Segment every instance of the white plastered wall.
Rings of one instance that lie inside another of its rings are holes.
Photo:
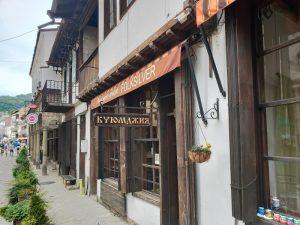
[[[160,225],[160,208],[139,198],[135,197],[131,194],[127,194],[126,197],[126,201],[127,215],[128,219],[135,222],[136,224],[141,225]]]
[[[193,46],[196,57],[194,57],[194,66],[199,88],[204,111],[212,108],[218,97],[220,101],[220,116],[219,120],[208,120],[208,125],[206,126],[203,124],[201,119],[196,119],[195,123],[195,141],[197,145],[205,144],[205,140],[201,132],[201,128],[208,143],[212,144],[212,154],[211,158],[208,162],[201,164],[196,164],[196,181],[197,201],[198,225],[236,225],[244,223],[235,220],[232,216],[231,187],[230,156],[229,133],[228,102],[228,97],[224,98],[219,91],[215,77],[209,77],[209,58],[205,46],[200,44]],[[211,45],[213,53],[219,73],[222,84],[227,94],[227,71],[226,48],[225,25],[219,27],[219,30],[212,37]],[[195,112],[198,112],[199,110],[196,98],[195,99]]]
[[[58,80],[58,81],[62,80],[60,74],[55,72],[52,67],[48,67],[47,62],[49,59],[51,51],[56,35],[57,31],[55,30],[41,30],[39,35],[38,37],[37,44],[35,52],[35,55],[33,59],[32,69],[30,75],[32,78],[32,93],[36,92],[40,82],[41,85],[40,88],[41,90],[44,86],[46,80]]]
[[[75,115],[77,118],[77,144],[76,161],[76,178],[79,179],[80,163],[80,159],[81,145],[80,134],[81,136],[80,125],[80,116],[85,114],[87,110],[87,104],[83,102],[79,102],[79,100],[75,105]]]
[[[87,26],[84,28],[83,35],[83,61],[85,62],[90,56],[96,48],[98,45],[98,29],[97,27]]]
[[[101,77],[106,74],[109,70],[115,66],[123,59],[162,27],[170,20],[175,17],[178,13],[182,11],[184,0],[140,0],[135,2],[121,19],[118,17],[118,21],[117,25],[108,35],[104,40],[104,15],[103,11],[104,5],[104,0],[99,0],[99,40],[100,44],[99,49],[99,76]]]

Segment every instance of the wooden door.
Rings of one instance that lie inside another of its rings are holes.
[[[159,134],[160,144],[160,153],[161,157],[160,161],[161,171],[161,224],[168,225],[179,225],[178,191],[177,159],[176,142],[176,133],[175,108],[174,78],[173,76],[168,76],[160,81],[159,86],[159,124],[160,130]]]

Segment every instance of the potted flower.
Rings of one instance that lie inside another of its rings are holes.
[[[205,162],[209,160],[211,155],[211,144],[207,144],[206,146],[201,145],[199,146],[193,146],[191,150],[189,150],[188,154],[191,161],[197,163],[201,163]]]

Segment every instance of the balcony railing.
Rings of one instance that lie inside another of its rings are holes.
[[[64,113],[70,110],[73,106],[73,102],[74,98],[77,94],[77,88],[75,84],[74,83],[61,81],[47,80],[42,91],[42,108],[44,112],[51,112]]]
[[[79,69],[79,96],[81,96],[83,95],[91,89],[95,85],[98,80],[99,64],[99,60],[98,49],[96,49],[91,55],[88,59]]]

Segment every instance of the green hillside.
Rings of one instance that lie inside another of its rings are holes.
[[[20,108],[30,101],[31,101],[32,95],[30,94],[24,94],[26,95],[21,94],[23,95],[19,95],[12,97],[14,96],[0,96],[0,112],[11,112]]]

